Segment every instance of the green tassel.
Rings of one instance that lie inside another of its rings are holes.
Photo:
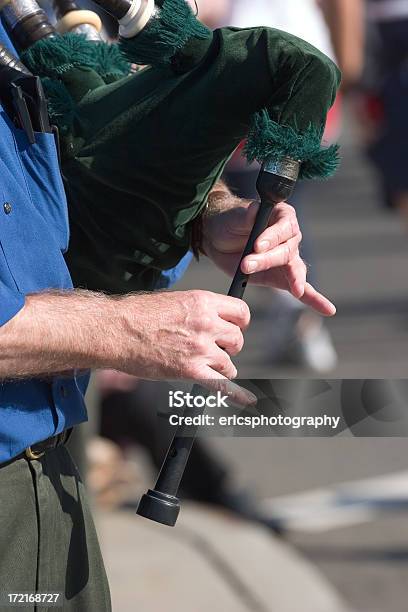
[[[109,44],[102,42],[93,42],[93,52],[92,56],[93,64],[89,66],[95,70],[104,80],[112,78],[120,78],[129,75],[131,68],[129,62],[124,57],[117,44]]]
[[[103,42],[97,43],[88,40],[85,36],[72,33],[68,33],[61,36],[43,39],[38,41],[27,50],[21,54],[22,61],[32,72],[42,77],[57,78],[66,72],[77,66],[92,68],[101,76],[127,76],[130,71],[130,65],[124,58],[117,46],[108,44]]]
[[[269,158],[279,160],[288,157],[302,161],[299,178],[303,179],[322,178],[328,178],[334,174],[339,164],[339,146],[335,144],[325,148],[321,148],[321,132],[312,125],[303,133],[296,132],[292,127],[278,124],[270,118],[266,109],[254,115],[244,153],[249,162],[256,160],[262,163]]]
[[[47,97],[49,115],[51,120],[51,123],[57,126],[61,134],[64,135],[70,132],[72,128],[76,114],[76,104],[64,84],[60,81],[56,81],[46,77],[41,80]]]
[[[189,5],[183,0],[164,0],[162,5],[144,29],[136,37],[129,39],[121,39],[119,46],[126,58],[132,63],[156,66],[164,66],[170,64],[171,60],[185,45],[192,38],[205,39],[212,36],[211,31],[195,17]]]
[[[129,75],[130,71],[130,66],[121,53],[117,45],[110,45],[106,43],[90,41],[83,35],[68,33],[61,36],[40,40],[23,53],[21,57],[25,65],[34,73],[41,77],[48,100],[48,107],[51,120],[59,129],[62,134],[68,133],[72,128],[76,113],[76,102],[60,79],[66,73],[76,67],[84,67],[92,69],[105,81],[109,81]]]

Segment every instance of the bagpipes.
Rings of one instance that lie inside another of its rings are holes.
[[[338,147],[320,148],[327,113],[335,98],[341,75],[333,62],[308,43],[282,31],[264,27],[244,29],[222,28],[212,32],[198,21],[185,0],[102,0],[95,2],[119,19],[119,43],[112,46],[74,31],[66,32],[67,23],[80,25],[77,16],[65,17],[77,9],[73,1],[53,0],[65,27],[47,25],[34,0],[11,1],[2,13],[20,49],[22,62],[35,74],[40,75],[49,100],[49,113],[61,132],[63,174],[68,197],[71,231],[68,263],[75,285],[115,292],[153,288],[162,271],[176,265],[190,249],[192,223],[205,207],[207,198],[234,149],[246,137],[245,155],[249,161],[258,160],[262,165],[257,184],[260,200],[259,213],[242,257],[253,251],[254,241],[266,227],[274,204],[289,198],[298,178],[326,177],[333,173],[338,163]],[[194,440],[195,430],[180,428],[174,438],[154,489],[142,498],[138,513],[168,525],[175,525],[179,510],[177,491]],[[228,295],[242,297],[248,280],[238,267]],[[148,66],[134,74],[130,74],[130,63]],[[32,6],[31,16],[16,9],[23,4]]]
[[[325,176],[333,172],[337,162],[337,148],[320,149],[327,110],[333,102],[339,80],[339,71],[329,59],[309,44],[286,33],[264,27],[247,29],[223,28],[212,32],[199,22],[184,0],[160,0],[155,3],[145,0],[104,0],[96,3],[112,12],[120,21],[120,41],[113,45],[88,39],[76,31],[60,34],[48,21],[34,0],[13,0],[3,9],[3,16],[19,49],[22,61],[35,74],[40,76],[48,98],[51,120],[58,126],[61,138],[62,169],[69,203],[71,240],[67,259],[75,285],[114,292],[154,288],[162,271],[174,267],[190,249],[192,222],[204,208],[208,195],[237,145],[247,136],[246,157],[274,164],[290,159],[300,163],[300,177]],[[149,66],[130,75],[130,62]],[[56,0],[54,6],[67,4]]]

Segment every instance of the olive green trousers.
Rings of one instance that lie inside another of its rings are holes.
[[[29,461],[23,458],[0,467],[0,612],[23,610],[27,612],[49,612],[54,609],[66,612],[111,612],[109,588],[95,529],[81,478],[66,448],[61,446],[47,452],[41,459]],[[56,607],[41,603],[20,603],[18,607],[11,607],[9,595],[19,593],[60,593]]]

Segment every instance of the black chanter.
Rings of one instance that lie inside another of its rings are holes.
[[[169,448],[154,489],[143,495],[136,513],[144,517],[169,526],[174,526],[180,511],[180,502],[177,496],[178,491],[198,429],[193,426],[180,425],[177,430]],[[280,162],[269,162],[263,165],[260,171],[257,182],[257,189],[260,196],[260,205],[254,225],[228,293],[230,297],[242,298],[248,281],[248,276],[241,271],[241,263],[242,259],[253,252],[255,241],[268,225],[269,220],[274,205],[289,198],[295,186],[299,171],[300,164],[297,160],[286,159]],[[203,413],[204,408],[189,408],[184,415],[193,417]],[[197,385],[193,389],[192,394],[206,394],[206,390]]]

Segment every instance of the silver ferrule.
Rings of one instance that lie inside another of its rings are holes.
[[[2,13],[7,23],[12,29],[20,22],[26,18],[34,14],[34,13],[38,13],[41,9],[37,2],[34,0],[14,0],[6,5],[3,10]]]
[[[0,69],[5,68],[5,67],[17,70],[25,74],[31,75],[29,71],[7,48],[0,44]]]
[[[88,40],[93,41],[99,42],[103,39],[102,38],[100,34],[95,28],[95,27],[89,24],[82,24],[72,29],[72,31],[77,34],[81,34],[85,35]]]
[[[119,20],[119,33],[122,38],[133,38],[145,28],[151,19],[157,15],[158,9],[155,4],[154,0],[133,0],[131,5],[126,15]]]
[[[301,162],[299,160],[295,160],[287,157],[280,160],[271,159],[263,163],[262,169],[266,172],[294,181],[297,181],[299,175]]]

